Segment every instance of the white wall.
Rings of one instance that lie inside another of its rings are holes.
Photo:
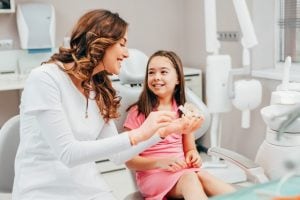
[[[99,8],[109,9],[120,14],[125,20],[129,22],[129,47],[139,49],[149,55],[158,49],[171,49],[181,55],[184,50],[183,28],[184,24],[183,10],[184,4],[184,0],[153,0],[149,1],[145,0],[87,0],[89,1],[78,0],[15,0],[16,5],[25,2],[48,2],[55,6],[56,14],[56,23],[57,28],[56,33],[56,45],[61,46],[64,36],[69,36],[72,28],[74,24],[81,15],[88,10]],[[10,117],[18,113],[18,105],[19,91],[11,91],[9,92],[0,92],[0,126]],[[9,38],[14,40],[14,49],[20,48],[15,13],[10,14],[0,14],[0,40]]]
[[[183,11],[184,0],[153,0],[149,1],[145,0],[91,0],[87,1],[79,0],[26,0],[15,0],[16,4],[26,2],[48,2],[55,6],[57,19],[56,21],[57,25],[56,44],[57,46],[62,45],[63,37],[69,35],[74,24],[81,15],[88,10],[99,8],[109,9],[114,12],[118,12],[125,20],[129,22],[129,46],[141,49],[143,51],[147,54],[150,54],[158,48],[164,48],[173,49],[179,53],[183,51],[183,40],[181,40],[183,31],[183,18],[184,9]],[[0,14],[0,22],[1,26],[0,33],[0,39],[6,37],[14,39],[15,43],[15,48],[19,48],[19,42],[15,19],[15,14]]]

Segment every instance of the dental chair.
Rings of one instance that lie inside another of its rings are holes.
[[[121,68],[118,82],[113,82],[114,87],[117,89],[119,95],[122,97],[121,102],[121,106],[119,109],[119,113],[122,115],[115,121],[116,125],[119,132],[124,132],[123,123],[127,115],[126,108],[127,110],[128,106],[137,101],[140,93],[142,89],[142,85],[145,77],[146,69],[148,58],[145,54],[138,50],[134,49],[129,49],[129,58],[124,61]],[[188,88],[186,88],[186,94],[187,102],[190,102],[197,106],[202,112],[205,118],[205,120],[202,126],[195,134],[195,138],[197,139],[204,135],[204,133],[208,130],[210,123],[210,115],[206,106],[199,97],[195,94]],[[139,200],[143,199],[139,192],[135,192],[128,195],[124,200]],[[131,171],[132,177],[135,183],[134,173]]]
[[[0,193],[11,193],[12,191],[13,184],[14,178],[14,162],[16,153],[19,143],[20,138],[19,133],[19,115],[18,115],[11,118],[7,121],[5,123],[0,130]]]

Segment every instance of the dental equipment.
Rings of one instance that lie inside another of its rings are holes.
[[[264,121],[267,125],[266,136],[257,153],[255,161],[264,168],[267,176],[271,179],[281,178],[291,170],[285,167],[285,163],[299,163],[300,151],[300,83],[293,83],[293,87],[290,87],[289,78],[289,71],[291,63],[290,57],[287,57],[282,80],[282,84],[277,87],[276,91],[272,92],[270,105],[262,109],[261,113]],[[287,156],[291,157],[288,160]]]
[[[251,71],[250,58],[250,53],[249,49],[253,47],[258,44],[256,36],[247,5],[245,0],[233,0],[233,4],[242,33],[242,37],[241,42],[243,49],[243,58],[242,60],[243,64],[243,68],[239,69],[234,69],[229,72],[228,83],[229,88],[228,89],[229,96],[232,100],[233,105],[238,109],[242,111],[241,128],[250,128],[250,110],[254,109],[261,103],[262,95],[262,88],[261,83],[257,80],[252,79],[248,80],[244,80],[233,83],[234,76],[241,75],[250,75]],[[253,94],[246,99],[244,91],[242,91],[246,89]],[[242,88],[243,90],[239,90]]]
[[[207,103],[208,109],[212,115],[211,129],[210,136],[211,147],[219,147],[220,145],[219,139],[221,130],[220,123],[221,125],[221,119],[220,113],[229,112],[231,109],[231,103],[229,98],[227,94],[227,79],[229,72],[231,69],[231,59],[229,55],[218,55],[219,51],[220,45],[219,41],[217,40],[216,15],[216,4],[215,0],[204,0],[205,11],[204,9],[205,17],[206,46],[206,51],[214,55],[207,55],[206,80],[206,93]],[[218,157],[212,157],[212,162],[220,164]],[[222,99],[222,101],[219,100]]]
[[[220,135],[222,131],[222,123],[221,114],[232,111],[232,104],[243,111],[242,122],[242,128],[249,128],[250,124],[250,110],[253,109],[261,103],[262,89],[260,82],[253,80],[237,82],[233,88],[233,75],[250,75],[250,57],[249,48],[251,48],[257,44],[257,40],[246,3],[244,0],[233,0],[233,2],[237,15],[243,36],[241,41],[243,48],[243,69],[231,69],[231,59],[229,55],[219,55],[220,42],[217,40],[216,27],[216,4],[215,0],[205,0],[204,4],[205,12],[206,49],[208,53],[213,53],[207,56],[206,85],[207,106],[212,115],[212,120],[210,136],[211,147],[220,147]],[[212,163],[205,163],[204,166],[211,167],[224,167],[228,166],[221,163],[218,157],[212,156]],[[229,182],[238,182],[247,179],[238,169],[229,177],[238,177],[237,179],[227,180]],[[248,91],[251,87],[251,91],[256,93],[248,98],[243,98],[245,87]]]
[[[243,69],[231,69],[231,59],[229,55],[219,55],[220,42],[217,40],[216,25],[216,0],[205,0],[204,4],[206,43],[206,51],[213,54],[207,56],[206,87],[207,105],[209,110],[212,114],[211,135],[211,146],[216,147],[220,146],[220,137],[222,120],[221,119],[221,113],[231,112],[232,108],[232,103],[239,109],[243,111],[242,119],[241,123],[243,128],[249,128],[250,124],[250,110],[255,108],[260,104],[262,95],[262,88],[259,81],[255,80],[240,81],[233,85],[233,76],[238,75],[250,75],[250,56],[249,49],[256,45],[258,43],[256,37],[251,19],[245,0],[232,0],[243,35],[241,41],[243,48]],[[243,98],[243,92],[238,88],[247,89],[251,88],[254,95],[252,95],[248,98]],[[217,161],[219,160],[213,156],[213,161]],[[240,95],[237,98],[236,95]]]

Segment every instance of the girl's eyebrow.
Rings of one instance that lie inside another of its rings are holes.
[[[171,70],[167,67],[161,67],[161,70]]]
[[[167,67],[158,67],[160,66],[156,67],[160,69],[158,70],[169,70],[169,68]],[[149,67],[148,71],[149,70],[153,70],[155,68],[153,67]]]

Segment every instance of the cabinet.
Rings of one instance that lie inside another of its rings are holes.
[[[125,165],[120,165],[118,166],[108,160],[97,161],[97,166],[99,170],[99,171],[103,176],[105,180],[110,187],[113,191],[114,194],[117,199],[124,199],[127,195],[137,191],[135,184],[134,179],[129,169],[126,168]]]
[[[184,67],[185,82],[187,87],[193,91],[196,95],[202,99],[202,71],[199,69]]]

